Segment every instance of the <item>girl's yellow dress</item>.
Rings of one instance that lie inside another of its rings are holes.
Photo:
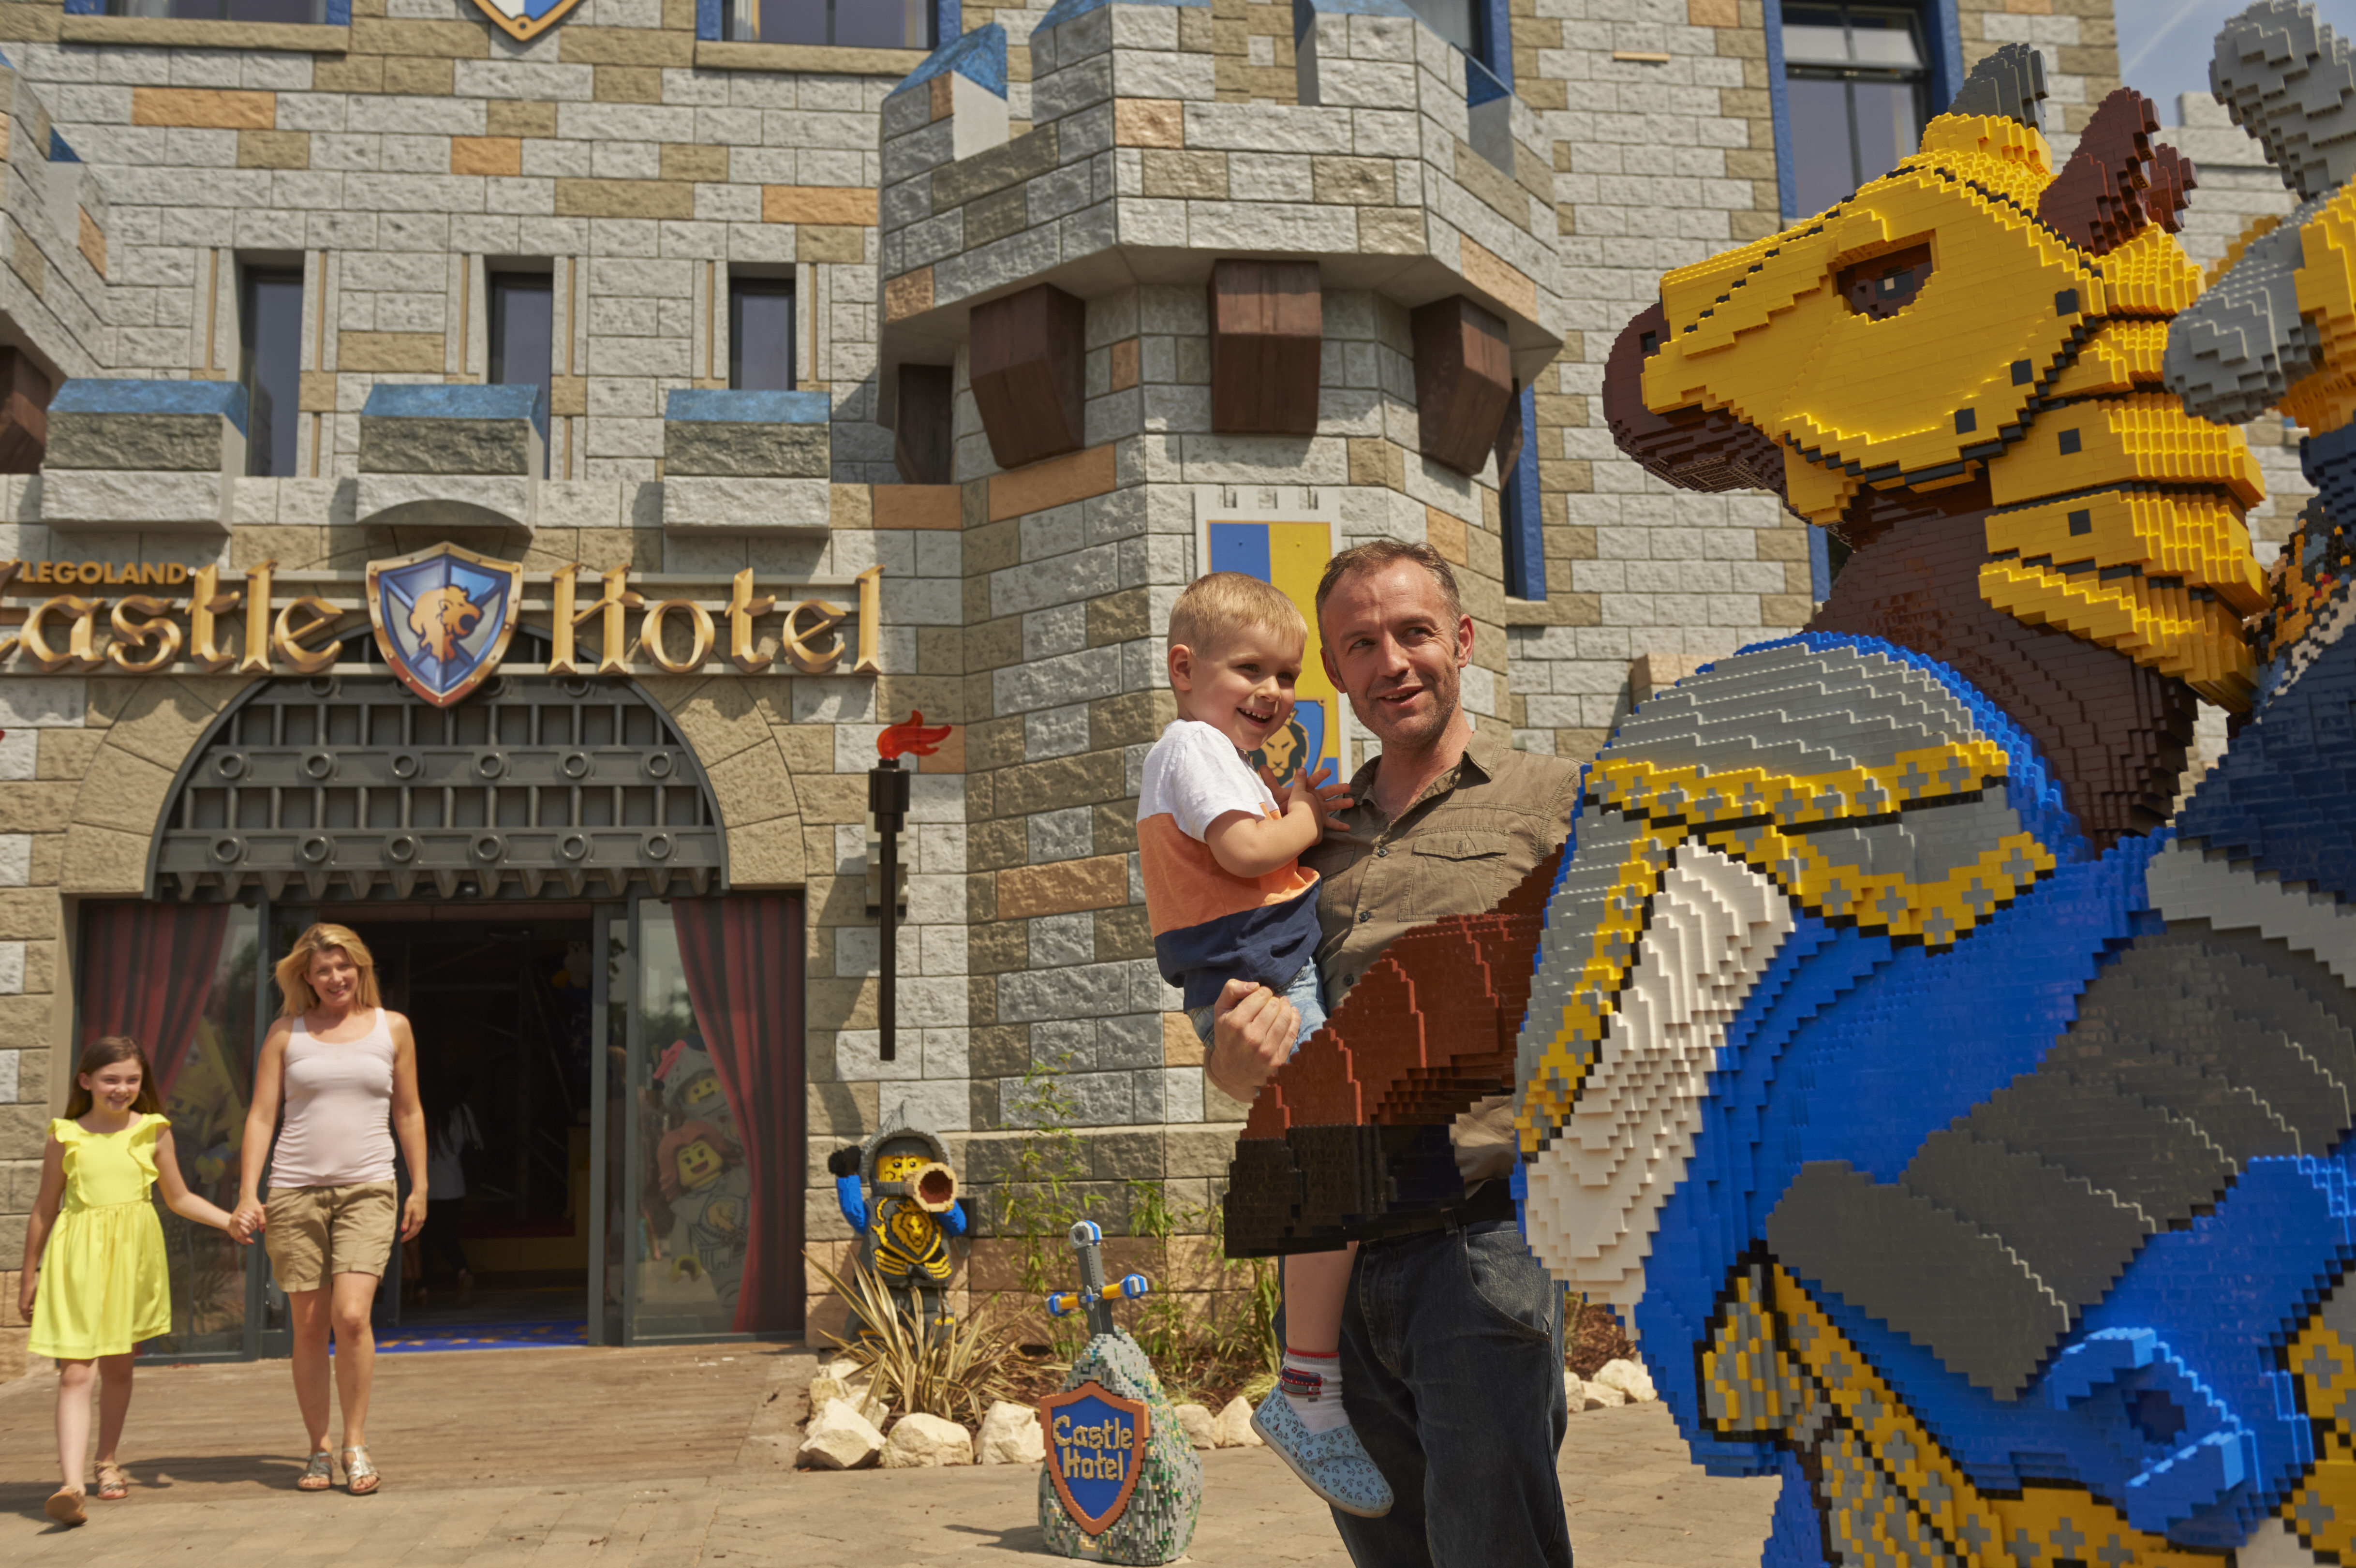
[[[161,1227],[149,1195],[157,1175],[156,1145],[168,1118],[144,1113],[129,1128],[105,1136],[86,1131],[70,1118],[51,1121],[49,1134],[61,1144],[66,1183],[55,1225],[46,1240],[28,1347],[32,1353],[62,1360],[87,1360],[129,1352],[138,1341],[163,1336],[171,1330],[167,1258]]]

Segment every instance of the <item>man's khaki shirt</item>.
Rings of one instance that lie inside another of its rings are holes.
[[[1569,762],[1513,750],[1491,731],[1476,731],[1458,765],[1426,787],[1396,820],[1387,818],[1369,798],[1382,762],[1378,755],[1355,774],[1350,790],[1358,804],[1340,816],[1350,831],[1329,829],[1323,841],[1301,857],[1320,876],[1319,912],[1323,934],[1316,955],[1329,1008],[1336,1006],[1394,937],[1451,914],[1481,913],[1501,901],[1565,837],[1576,802],[1578,768]],[[1512,1155],[1511,1095],[1497,1095],[1460,1117],[1451,1133],[1467,1186],[1508,1173]]]

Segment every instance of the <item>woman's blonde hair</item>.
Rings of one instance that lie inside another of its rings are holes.
[[[291,1018],[304,1014],[318,1005],[318,999],[307,979],[307,968],[318,955],[341,949],[360,972],[358,1005],[369,1008],[381,1007],[371,954],[355,931],[339,924],[322,923],[308,927],[296,939],[287,955],[274,965],[273,976],[283,999],[280,1016]]]

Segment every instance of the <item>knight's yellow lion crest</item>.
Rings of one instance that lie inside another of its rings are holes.
[[[409,627],[437,659],[447,662],[455,654],[458,641],[469,634],[480,621],[486,612],[468,599],[463,590],[455,586],[444,586],[419,594],[406,620]]]

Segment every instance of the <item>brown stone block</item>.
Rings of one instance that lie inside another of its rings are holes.
[[[615,65],[597,65],[593,67],[593,97],[595,101],[616,102],[659,103],[662,100],[662,75],[660,68]]]
[[[872,487],[872,528],[891,529],[958,530],[960,523],[960,493],[954,485],[913,483],[896,485],[880,485]]]
[[[317,92],[375,93],[383,91],[383,58],[371,56],[348,56],[340,59],[329,56],[315,56],[313,71],[313,91]]]
[[[1098,751],[1130,745],[1151,744],[1177,717],[1174,696],[1166,689],[1155,688],[1096,700],[1089,704],[1091,750]]]
[[[1140,587],[1090,599],[1087,608],[1087,645],[1092,647],[1135,640],[1150,635],[1150,604],[1146,589]]]
[[[999,922],[984,925],[969,926],[969,971],[979,976],[1023,971],[1028,965],[1027,927],[1020,923]]]
[[[893,279],[885,283],[884,295],[886,319],[898,320],[930,310],[933,304],[934,290],[932,268],[928,266]]]
[[[688,68],[693,65],[695,38],[692,33],[637,27],[588,26],[575,22],[561,30],[559,59],[564,62],[599,65]]]
[[[720,183],[728,180],[729,152],[726,146],[698,144],[662,144],[659,150],[660,176],[667,181],[682,181],[690,183]]]
[[[694,218],[693,191],[690,187],[654,180],[581,178],[558,178],[555,183],[554,206],[558,217],[588,217],[688,219]]]
[[[1051,284],[1043,283],[976,307],[970,315],[969,374],[972,394],[996,463],[1010,471],[1080,448],[1084,441],[1085,306],[1079,299]],[[993,516],[1012,515],[1000,510],[993,493]],[[1110,449],[1106,448],[1106,467],[1110,467]]]
[[[1009,616],[967,628],[965,669],[970,676],[1019,664],[1023,661],[1020,616]],[[1020,728],[1020,717],[1003,721]],[[1019,750],[1005,762],[1020,761]],[[971,560],[970,537],[968,545],[968,560]]]
[[[1118,99],[1114,105],[1114,139],[1117,145],[1165,148],[1183,146],[1183,118],[1182,102],[1173,100]]]
[[[161,87],[134,87],[132,91],[132,123],[135,125],[251,130],[274,129],[275,94],[268,91]]]
[[[383,74],[383,91],[390,94],[447,97],[455,91],[455,60],[447,57],[395,57],[386,59]]]
[[[1687,25],[1697,27],[1734,27],[1740,26],[1740,18],[1735,0],[1687,0]]]
[[[55,42],[59,37],[61,12],[59,7],[51,5],[0,3],[0,40]]]
[[[762,188],[763,222],[828,226],[873,227],[878,223],[878,194],[873,188],[826,187],[766,186]]]
[[[1094,807],[1091,814],[1094,847],[1098,853],[1132,852],[1138,848],[1136,801],[1131,799]]]
[[[1504,322],[1462,295],[1426,304],[1412,313],[1420,446],[1423,455],[1467,475],[1480,473],[1515,390]]]
[[[1313,199],[1320,203],[1376,207],[1393,204],[1397,200],[1394,162],[1386,158],[1331,155],[1312,158]]]
[[[1114,855],[1012,869],[998,873],[997,889],[1000,919],[1008,920],[1127,906],[1129,901],[1125,856]]]
[[[355,17],[351,25],[352,52],[392,56],[430,57],[454,59],[487,58],[491,53],[488,31],[477,21],[392,20]]]
[[[1454,564],[1466,564],[1466,528],[1462,520],[1427,506],[1427,541],[1432,549]]]
[[[61,890],[77,894],[138,897],[143,895],[151,837],[149,833],[123,833],[80,824],[68,831],[59,875]]]
[[[1230,433],[1314,434],[1317,427],[1322,335],[1322,292],[1317,262],[1224,259],[1215,263],[1207,290],[1213,429]]]
[[[446,339],[442,333],[355,331],[345,330],[337,336],[338,369],[349,372],[443,372],[446,357]]]
[[[586,415],[586,376],[556,375],[552,377],[550,391],[550,412],[556,417],[573,417]]]
[[[1347,443],[1349,481],[1353,485],[1386,487],[1398,492],[1405,489],[1404,451],[1395,443],[1379,437],[1350,438]]]
[[[43,729],[36,731],[36,779],[80,781],[86,776],[91,761],[106,739],[106,731],[63,729]]]
[[[1227,200],[1230,193],[1226,158],[1225,152],[1146,150],[1141,156],[1142,193],[1149,197],[1179,199]]]
[[[1017,816],[969,825],[969,866],[975,871],[999,870],[1026,865],[1028,854],[1024,819]]]
[[[493,137],[453,136],[450,143],[450,172],[455,175],[498,176],[519,176],[521,140],[512,137]]]
[[[1595,530],[1590,527],[1548,527],[1544,536],[1544,550],[1548,560],[1578,560],[1596,559]]]
[[[1001,802],[1020,803],[1012,808],[1028,812],[1057,809],[1126,798],[1123,756],[1118,750],[1024,763],[1002,770],[996,783]]]
[[[1811,598],[1804,594],[1761,595],[1761,623],[1762,626],[1797,627],[1806,624],[1815,613],[1815,605]]]
[[[1493,295],[1507,306],[1528,317],[1537,315],[1535,283],[1530,278],[1466,236],[1461,239],[1461,270],[1468,282]]]
[[[494,100],[487,103],[487,133],[493,136],[541,139],[554,138],[557,133],[557,106],[553,103]]]
[[[162,765],[139,758],[117,745],[88,777],[77,784],[0,785],[0,831],[63,831],[68,820],[134,834],[154,834],[166,805],[177,763]],[[17,792],[33,789],[55,792],[52,796],[37,802],[22,799]],[[13,826],[36,820],[39,826]]]
[[[738,890],[792,887],[804,883],[808,869],[799,819],[788,818],[730,831],[728,837],[728,869],[731,887]]]
[[[948,366],[904,364],[898,368],[898,393],[894,421],[894,456],[896,468],[906,485],[941,491],[949,505],[945,522],[927,526],[958,527],[956,492],[950,487],[953,480],[954,404],[953,368]]]
[[[307,133],[268,130],[242,130],[238,134],[238,167],[300,170],[309,168],[310,138]]]
[[[1021,471],[991,476],[990,483],[989,512],[993,520],[1002,520],[1108,493],[1117,487],[1118,477],[1115,448],[1109,444],[1073,453]]]
[[[1412,208],[1365,207],[1357,209],[1359,249],[1364,254],[1421,255],[1428,252],[1427,232],[1422,209]]]
[[[1099,912],[1094,923],[1094,957],[1099,963],[1151,959],[1154,955],[1152,933],[1147,912],[1142,904]]]
[[[1165,1066],[1200,1066],[1204,1061],[1205,1048],[1188,1016],[1183,1012],[1166,1012],[1162,1015]]]
[[[865,261],[868,230],[857,228],[838,228],[804,225],[796,229],[796,253],[798,261],[814,263],[862,264]]]
[[[963,240],[969,251],[1024,229],[1030,223],[1025,187],[1017,187],[972,200],[963,208]]]
[[[1109,390],[1119,391],[1137,387],[1141,379],[1140,340],[1131,336],[1115,342],[1108,348],[1108,379]]]
[[[862,774],[841,775],[827,773],[797,773],[795,784],[802,816],[813,823],[856,823],[863,821],[866,812],[865,781]]]

